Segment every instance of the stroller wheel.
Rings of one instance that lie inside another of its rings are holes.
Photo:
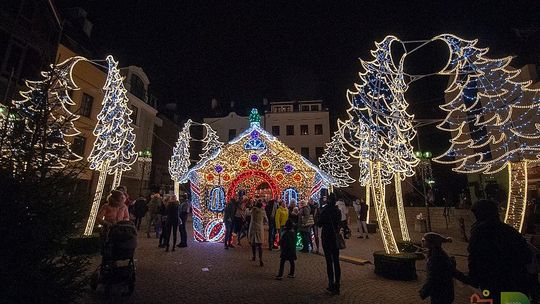
[[[96,290],[98,285],[99,275],[97,272],[93,272],[90,278],[90,286],[92,291],[94,291]]]

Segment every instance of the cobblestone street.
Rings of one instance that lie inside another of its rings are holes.
[[[244,246],[224,251],[222,243],[200,243],[190,242],[188,248],[179,248],[174,252],[166,252],[157,246],[157,238],[147,239],[145,233],[140,233],[139,246],[136,253],[137,277],[135,292],[131,297],[122,297],[117,293],[109,300],[104,299],[102,287],[84,299],[83,303],[401,303],[429,303],[418,298],[418,292],[425,278],[425,261],[417,261],[418,280],[410,282],[392,281],[374,275],[372,264],[360,265],[342,262],[342,290],[340,296],[332,296],[326,293],[325,288],[327,284],[324,258],[318,255],[298,253],[296,278],[279,281],[274,280],[279,264],[279,252],[265,249],[263,253],[264,267],[260,267],[257,262],[251,262],[251,251],[244,238]],[[348,241],[347,255],[356,249],[363,254],[382,249],[379,234],[373,234],[369,241],[365,243],[355,237]],[[474,290],[456,281],[456,303],[469,303],[469,298]],[[458,267],[466,261],[462,258],[458,259]],[[368,260],[372,260],[372,256],[362,256]]]

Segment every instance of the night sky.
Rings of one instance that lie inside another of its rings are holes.
[[[540,26],[540,1],[327,1],[176,1],[136,0],[92,1],[68,1],[70,6],[79,5],[88,11],[88,17],[94,25],[92,40],[98,56],[113,55],[124,65],[137,65],[142,67],[149,76],[152,94],[158,97],[161,104],[176,102],[180,107],[179,116],[199,118],[207,114],[212,96],[226,103],[234,101],[237,107],[246,108],[255,104],[260,105],[264,97],[272,101],[283,100],[324,99],[332,114],[332,125],[339,116],[343,118],[347,103],[345,93],[358,79],[357,73],[361,70],[358,58],[369,59],[369,50],[373,48],[373,42],[391,34],[403,40],[422,40],[447,32],[469,39],[479,38],[479,46],[490,47],[490,56],[517,55],[516,65],[530,61],[527,52],[531,53],[531,40],[537,40],[532,45],[538,46]],[[442,77],[430,77],[412,84],[407,95],[411,110],[418,118],[442,118],[443,112],[436,107],[441,103],[446,80]],[[445,63],[447,54],[443,45],[435,44],[411,57],[406,67],[413,73],[434,72]],[[419,130],[421,144],[436,154],[446,149],[446,139],[431,126]],[[540,49],[534,49],[532,53],[540,54]]]

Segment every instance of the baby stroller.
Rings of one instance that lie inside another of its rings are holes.
[[[101,253],[102,257],[102,263],[97,268],[91,276],[90,283],[91,290],[96,290],[99,284],[104,284],[105,294],[108,295],[115,284],[123,284],[127,285],[127,291],[123,295],[132,295],[135,284],[135,277],[134,252],[137,246],[137,231],[134,225],[131,221],[122,221],[112,226],[106,231],[103,232],[103,241]],[[127,261],[127,265],[119,266],[119,262],[124,262]]]

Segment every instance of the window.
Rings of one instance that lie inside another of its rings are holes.
[[[287,134],[289,136],[294,135],[294,125],[287,125],[286,128],[286,136]]]
[[[311,105],[311,111],[319,111],[319,105]]]
[[[280,126],[272,126],[272,135],[277,136],[281,135],[280,134]]]
[[[309,105],[302,105],[301,107],[301,111],[309,111]]]
[[[316,155],[315,156],[317,160],[323,155],[324,151],[323,147],[316,147],[315,149],[315,153]]]
[[[315,135],[322,135],[323,133],[323,128],[322,124],[315,124],[315,128],[314,131]]]
[[[91,113],[92,106],[94,98],[91,96],[85,93],[83,93],[81,104],[78,113],[79,114],[86,117],[90,117]]]
[[[71,145],[71,148],[72,152],[80,156],[84,157],[84,154],[86,142],[86,138],[82,136],[75,136]]]
[[[229,141],[235,138],[236,136],[236,129],[229,129]]]
[[[300,125],[300,134],[303,135],[309,135],[308,126],[309,125]]]
[[[137,75],[133,74],[131,76],[131,83],[130,92],[141,100],[146,101],[146,89],[145,89],[143,81]]]
[[[272,108],[272,112],[276,113],[287,112],[293,112],[292,105],[285,105],[283,106],[273,106]]]
[[[302,147],[301,150],[301,154],[304,158],[309,159],[309,148],[307,147]]]
[[[130,117],[131,119],[133,124],[136,125],[138,124],[138,119],[137,121],[138,115],[138,109],[137,107],[133,105],[129,105],[129,107],[132,111],[132,113]]]

